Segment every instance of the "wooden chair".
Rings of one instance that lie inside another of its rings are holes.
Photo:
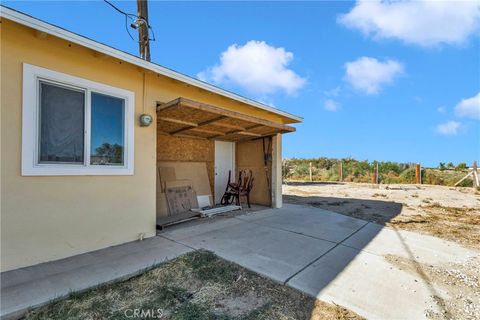
[[[253,180],[254,182],[253,174],[251,170],[240,170],[238,180],[238,182],[231,182],[231,171],[229,171],[229,176],[227,185],[226,190],[221,200],[221,205],[231,205],[235,199],[236,205],[240,205],[240,197],[245,196],[247,200],[248,207],[251,208],[249,194],[253,187]]]

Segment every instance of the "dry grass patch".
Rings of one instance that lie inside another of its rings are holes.
[[[226,261],[207,251],[194,251],[137,276],[122,282],[102,286],[80,294],[73,294],[64,299],[32,311],[27,314],[26,319],[132,319],[131,314],[136,308],[148,313],[139,319],[146,319],[157,317],[163,319],[193,319],[197,320],[208,319],[319,319],[362,319],[358,315],[340,306],[325,303],[308,296],[294,289],[277,283],[262,277],[235,264]]]
[[[407,230],[424,232],[445,239],[455,241],[476,248],[480,248],[480,211],[474,208],[454,207],[445,207],[437,203],[429,204],[418,208],[419,213],[415,215],[399,215],[385,225]]]

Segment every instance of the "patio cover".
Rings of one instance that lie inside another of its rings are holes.
[[[241,141],[254,139],[262,137],[271,136],[278,133],[286,133],[296,131],[293,127],[248,115],[192,100],[181,97],[166,103],[157,103],[157,129],[159,133],[174,136],[193,138],[221,140],[228,141]]]

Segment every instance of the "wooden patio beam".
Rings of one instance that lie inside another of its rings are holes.
[[[158,134],[164,135],[172,137],[184,138],[193,139],[206,140],[210,139],[210,138],[198,136],[182,134],[177,134],[173,135],[167,132],[159,131]]]
[[[240,126],[230,124],[226,123],[218,122],[219,123],[214,123],[215,126],[217,126],[232,129],[243,131],[247,130],[247,128]]]
[[[246,128],[245,130],[249,130],[264,126],[265,125],[259,124],[257,124]]]
[[[227,134],[225,133],[220,131],[210,130],[198,128],[192,128],[189,130],[205,133],[212,134],[216,136],[223,136]]]
[[[235,134],[243,135],[247,136],[260,137],[262,136],[262,134],[254,133],[246,131],[237,131],[239,132],[235,132]]]
[[[174,134],[176,134],[185,131],[191,130],[191,129],[200,127],[205,126],[212,123],[223,119],[227,117],[224,116],[220,116],[213,118],[199,123],[194,126],[187,126],[169,133]]]
[[[161,111],[166,112],[164,111],[169,110],[180,106],[180,102],[182,98],[178,98],[176,99],[175,99],[166,103],[163,103],[157,102],[157,106],[156,110],[157,112]]]
[[[181,124],[193,127],[198,127],[198,124],[191,122],[177,119],[166,117],[158,117],[157,120],[159,120],[174,123]]]

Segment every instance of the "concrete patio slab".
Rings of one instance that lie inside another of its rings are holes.
[[[431,296],[435,295],[443,298],[447,296],[446,292],[434,287],[427,281],[418,276],[402,271],[387,262],[383,257],[340,245],[288,282],[288,285],[307,293],[324,301],[341,305],[369,319],[425,319],[425,310],[429,308],[435,311],[439,311]]]
[[[195,236],[201,235],[213,231],[223,229],[223,228],[239,224],[244,223],[241,219],[217,217],[213,219],[210,218],[198,220],[193,222],[193,224],[186,225],[180,224],[172,226],[167,228],[162,232],[160,234],[172,240],[177,241]]]
[[[208,231],[204,233],[181,239],[181,243],[198,249],[202,248],[214,252],[220,256],[268,277],[280,282],[284,282],[293,274],[297,272],[333,247],[334,243],[309,237],[286,231],[253,223],[241,221],[241,223],[237,223],[227,226],[221,225],[219,229]],[[174,232],[162,234],[162,236],[178,239],[175,230]]]
[[[84,290],[97,285],[130,277],[154,265],[176,257],[192,250],[188,247],[164,238],[156,237],[139,241],[128,243],[64,259],[1,273],[1,304],[0,315],[2,319],[21,316],[27,309],[47,303],[53,299],[67,295],[71,292]]]
[[[336,243],[340,242],[348,237],[368,223],[365,221],[338,214],[328,211],[308,206],[304,206],[288,205],[280,211],[275,214],[266,215],[253,221],[260,224],[276,228],[294,232],[324,240],[331,241]]]

